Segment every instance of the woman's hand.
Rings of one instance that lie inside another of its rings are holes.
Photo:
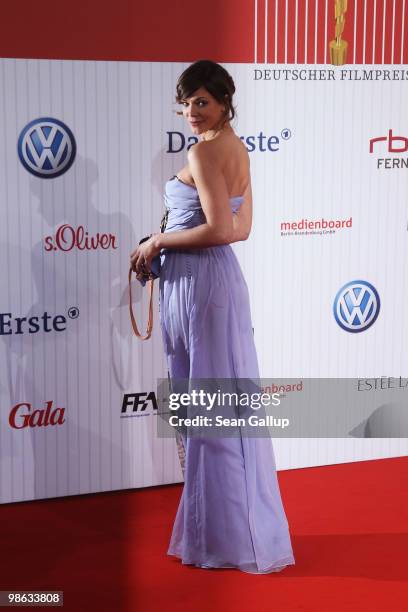
[[[149,274],[151,271],[150,267],[152,259],[158,254],[160,253],[161,248],[158,244],[157,238],[160,234],[158,233],[153,234],[133,251],[130,256],[130,263],[132,270],[136,273],[138,280],[141,280],[145,274]]]

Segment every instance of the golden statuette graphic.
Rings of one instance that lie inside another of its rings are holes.
[[[344,29],[345,19],[345,14],[347,10],[347,0],[335,0],[335,18],[336,22],[335,27],[335,39],[330,42],[330,54],[331,64],[338,66],[346,64],[346,60],[348,43],[341,38]]]

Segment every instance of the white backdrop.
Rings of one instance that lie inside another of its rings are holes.
[[[156,283],[153,339],[143,343],[133,337],[128,316],[127,277],[129,254],[141,236],[159,229],[164,183],[186,163],[186,141],[192,134],[175,113],[174,94],[176,79],[187,64],[159,63],[26,60],[0,60],[0,197],[1,209],[0,240],[1,265],[0,332],[0,502],[7,502],[177,482],[182,479],[175,441],[156,437],[154,397],[157,378],[167,376],[160,333]],[[262,378],[357,377],[406,376],[407,298],[406,260],[408,255],[407,152],[389,153],[386,142],[378,142],[370,154],[370,139],[389,135],[408,138],[406,80],[341,80],[341,68],[313,66],[315,70],[334,71],[335,80],[255,80],[254,64],[224,64],[236,81],[238,118],[233,125],[250,150],[255,220],[249,240],[234,245],[248,283],[251,299],[253,324]],[[408,439],[285,439],[273,440],[278,468],[293,468],[407,454]],[[73,133],[77,152],[70,169],[55,178],[36,176],[26,169],[18,150],[19,136],[30,122],[42,117],[60,121]],[[372,283],[380,295],[381,309],[375,324],[360,333],[348,333],[338,325],[333,315],[333,301],[341,286],[358,278]],[[281,223],[352,218],[351,227],[324,234],[281,235]],[[144,394],[147,408],[121,411],[125,394]],[[146,322],[147,296],[135,285],[134,312]],[[69,244],[73,235],[81,226],[96,247],[88,249]],[[48,401],[56,423],[39,421]],[[64,224],[66,243],[55,238]],[[358,66],[358,75],[374,66]],[[379,159],[392,159],[387,170]],[[306,66],[278,66],[293,71]],[[382,399],[373,395],[373,409]],[[407,78],[404,66],[394,67]]]

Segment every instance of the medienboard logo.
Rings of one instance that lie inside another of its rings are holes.
[[[76,153],[76,144],[74,136],[69,127],[64,123],[57,119],[49,117],[42,117],[34,120],[27,124],[21,132],[18,141],[18,155],[21,162],[27,171],[39,178],[55,178],[66,172],[72,165],[74,161]]]
[[[408,150],[408,137],[398,135],[394,135],[392,129],[389,129],[388,134],[371,138],[369,142],[369,153],[378,156],[376,159],[377,169],[397,169],[408,168],[408,157],[404,158],[400,156],[386,157],[381,156],[387,153],[396,154],[406,153]]]
[[[363,280],[354,280],[341,287],[335,298],[333,306],[333,311],[335,319],[339,326],[347,332],[356,333],[364,331],[373,325],[377,318],[380,310],[380,300],[378,292],[372,284]]]
[[[327,219],[323,218],[311,220],[305,218],[294,221],[280,221],[280,230],[281,236],[298,236],[321,235],[333,235],[339,230],[344,230],[352,228],[352,216],[347,219]]]

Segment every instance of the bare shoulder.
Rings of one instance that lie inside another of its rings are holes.
[[[207,141],[200,141],[192,146],[187,152],[187,156],[188,160],[204,161],[211,158],[217,150],[217,147],[214,147],[214,141],[211,140]]]
[[[194,145],[187,151],[187,159],[195,159],[198,161],[202,160],[204,161],[211,158],[218,158],[223,159],[226,155],[231,154],[232,150],[238,151],[248,157],[248,152],[246,146],[238,136],[235,133],[223,138],[215,138],[210,140],[200,141]]]
[[[199,168],[211,170],[220,166],[220,161],[221,157],[218,148],[214,147],[214,143],[211,141],[200,141],[190,148],[187,153],[188,164],[192,172],[194,168]]]
[[[202,145],[205,144],[205,141],[201,141],[196,143],[188,149],[187,154],[187,158],[194,158],[198,155],[200,157],[203,151],[203,149]]]
[[[187,153],[188,164],[191,178],[194,182],[199,181],[204,178],[214,184],[218,180],[225,182],[229,196],[233,196],[237,194],[242,194],[248,190],[248,184],[250,181],[250,162],[247,148],[240,138],[234,132],[224,136],[223,137],[200,141],[191,147]]]

